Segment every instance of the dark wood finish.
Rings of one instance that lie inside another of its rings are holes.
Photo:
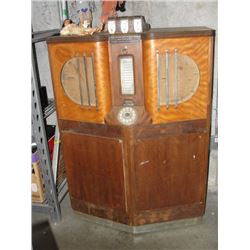
[[[203,201],[203,197],[205,186],[203,185],[205,176],[204,169],[199,166],[204,166],[205,152],[205,135],[200,133],[196,134],[192,134],[172,135],[165,137],[145,139],[142,140],[138,139],[135,143],[135,148],[134,152],[135,156],[135,171],[136,181],[135,185],[136,189],[136,209],[140,211],[158,209],[166,207],[171,207]],[[161,193],[165,195],[154,195]]]
[[[150,125],[125,127],[67,121],[60,121],[62,137],[63,149],[68,178],[70,194],[73,208],[78,211],[109,219],[130,225],[140,225],[146,223],[160,222],[163,218],[169,220],[202,215],[204,211],[200,206],[204,207],[206,187],[207,169],[206,158],[208,154],[206,142],[207,132],[205,126],[206,120],[183,122],[161,125]],[[192,209],[193,203],[200,204],[197,209]]]
[[[162,209],[158,209],[151,211],[144,211],[139,213],[135,215],[134,220],[134,225],[138,226],[141,225],[155,223],[165,221],[169,221],[190,218],[200,217],[204,214],[205,210],[205,205],[202,203],[192,203],[194,204],[180,205],[182,206],[169,207]]]
[[[133,127],[131,131],[133,138],[138,139],[143,139],[159,137],[172,135],[176,135],[194,133],[208,133],[207,127],[207,123],[205,119],[201,120],[194,120],[182,122],[175,122],[164,124],[153,125],[149,124],[141,124]],[[90,135],[104,137],[109,137],[122,139],[123,131],[126,127],[118,125],[97,124],[80,122],[77,121],[59,120],[59,127],[62,132],[66,131],[80,133],[87,135]]]
[[[133,103],[134,108],[137,112],[138,118],[134,125],[138,124],[147,123],[151,123],[151,118],[148,114],[144,107],[144,98],[143,75],[142,47],[141,36],[139,35],[125,35],[121,36],[110,36],[109,48],[110,68],[111,83],[112,95],[112,109],[105,118],[106,123],[114,125],[117,125],[121,123],[117,119],[117,115],[120,109],[124,104],[125,102],[129,101]],[[133,60],[134,81],[134,85],[135,91],[134,95],[122,95],[121,87],[119,58],[124,55],[127,56],[132,56]]]
[[[118,209],[115,209],[107,207],[96,206],[96,205],[92,203],[84,202],[83,200],[72,198],[74,197],[70,196],[71,204],[72,208],[76,211],[82,213],[88,214],[102,218],[109,219],[113,221],[122,223],[127,224],[129,223],[129,219],[126,213],[125,212]]]
[[[140,139],[157,138],[165,136],[176,135],[186,134],[193,133],[205,133],[208,131],[206,127],[206,120],[202,119],[204,120],[193,120],[181,122],[174,122],[165,124],[151,125],[136,126],[133,132],[136,139]]]
[[[133,106],[134,110],[137,112],[138,118],[134,124],[132,125],[143,124],[148,124],[152,122],[152,120],[151,118],[143,106]],[[108,124],[113,125],[121,125],[119,121],[117,119],[118,112],[120,111],[121,107],[113,107],[112,109],[105,118],[105,122]]]
[[[213,90],[212,92],[213,87],[213,83],[214,63],[214,55],[215,37],[213,36],[210,37],[209,46],[209,57],[208,70],[210,73],[207,80],[209,84],[208,91],[208,100],[207,111],[208,115],[206,120],[206,124],[208,132],[206,137],[206,141],[205,144],[207,145],[207,149],[209,152],[210,144],[211,125],[212,107],[212,98]],[[205,159],[206,167],[206,171],[207,177],[204,182],[204,185],[206,185],[206,190],[207,190],[208,180],[209,160],[209,154],[206,154]],[[207,191],[206,193],[205,191],[204,196],[204,203],[206,204]]]
[[[142,34],[137,40],[130,36],[113,36],[109,42],[89,42],[87,38],[55,38],[50,41],[49,46],[53,80],[62,142],[64,159],[68,178],[71,203],[74,210],[134,226],[179,219],[203,216],[205,211],[208,168],[211,108],[214,31],[203,27],[201,28],[154,29]],[[156,110],[155,66],[155,48],[162,50],[175,48],[176,45],[181,52],[192,57],[198,65],[201,73],[201,81],[196,94],[182,107]],[[87,48],[89,52],[94,51],[97,65],[101,66],[97,73],[97,93],[100,104],[100,111],[79,109],[67,100],[62,91],[59,78],[61,69],[65,60]],[[132,99],[147,116],[139,122],[131,126],[124,126],[114,121],[118,111],[125,101],[118,91],[120,83],[116,60],[121,50],[126,44],[131,52],[142,63],[136,67],[137,80],[136,84],[137,91],[139,86],[141,96],[136,96]],[[152,117],[153,124],[149,124]]]
[[[72,197],[79,200],[83,200],[87,203],[93,204],[97,207],[104,207],[121,210],[125,210],[125,198],[123,165],[122,146],[122,141],[118,139],[90,136],[77,133],[67,132],[63,132],[62,135],[64,159],[67,169],[69,190]]]
[[[61,43],[65,43],[70,42],[68,43],[75,42],[95,42],[108,41],[109,34],[106,32],[102,32],[100,33],[96,33],[92,35],[82,36],[77,36],[73,35],[69,36],[56,36],[50,37],[46,40],[48,44],[52,43],[56,43],[60,42]]]
[[[214,36],[215,34],[215,30],[206,27],[202,27],[196,26],[198,27],[184,27],[164,28],[157,28],[151,29],[147,32],[142,33],[142,38],[143,40],[150,39],[172,38],[182,37],[186,37],[205,36]]]
[[[61,132],[71,132],[82,133],[82,134],[95,136],[104,137],[111,138],[109,137],[121,139],[122,137],[122,127],[120,126],[113,126],[104,124],[100,124],[86,123],[76,121],[60,120],[59,121],[59,125]]]

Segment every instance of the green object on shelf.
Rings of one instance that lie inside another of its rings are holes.
[[[63,9],[63,18],[66,19],[68,18],[68,10],[67,9]]]

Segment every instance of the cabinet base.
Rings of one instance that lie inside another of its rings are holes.
[[[180,228],[192,226],[201,224],[202,222],[203,217],[202,216],[193,218],[183,219],[172,221],[163,222],[145,225],[137,226],[131,226],[124,224],[105,219],[90,215],[82,213],[78,211],[74,211],[75,213],[80,214],[82,219],[90,223],[96,224],[114,229],[115,230],[121,231],[129,233],[136,235],[137,234],[149,233],[163,231]]]
[[[203,203],[196,203],[164,208],[137,212],[131,217],[123,211],[117,209],[113,209],[105,207],[99,207],[89,203],[86,203],[80,200],[71,197],[71,204],[74,211],[78,212],[85,216],[102,220],[107,221],[108,224],[113,225],[113,223],[123,226],[127,226],[129,228],[135,228],[131,231],[136,231],[136,228],[147,226],[161,225],[163,223],[172,223],[188,219],[200,217],[205,213],[205,207]]]

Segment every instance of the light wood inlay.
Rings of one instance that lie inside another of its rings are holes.
[[[179,121],[199,119],[206,119],[207,115],[208,106],[210,102],[209,90],[210,86],[210,82],[209,59],[211,52],[211,37],[193,37],[189,38],[172,38],[149,40],[144,40],[143,43],[144,80],[145,98],[145,105],[146,109],[151,115],[154,124],[175,121]],[[199,69],[200,77],[200,81],[198,89],[192,98],[180,104],[176,109],[175,105],[170,105],[168,109],[162,105],[159,111],[157,109],[157,76],[156,53],[157,48],[160,53],[165,53],[166,50],[173,54],[176,48],[178,49],[178,53],[191,57],[196,63]]]
[[[85,122],[104,123],[104,118],[111,108],[111,93],[109,69],[108,50],[108,42],[88,42],[84,43],[78,42],[73,42],[71,43],[52,43],[48,44],[53,85],[57,109],[57,114],[59,119],[80,121]],[[98,111],[93,105],[89,110],[89,106],[82,107],[71,100],[64,91],[61,81],[61,74],[63,66],[70,59],[77,56],[83,56],[84,52],[87,57],[91,57],[92,52],[94,56],[94,67],[96,83],[96,93],[98,101]]]

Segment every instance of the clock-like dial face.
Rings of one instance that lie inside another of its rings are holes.
[[[108,31],[110,34],[114,34],[116,30],[116,22],[114,20],[110,20],[109,22],[108,20]]]
[[[139,18],[133,20],[134,31],[137,33],[143,32],[142,31],[142,20]]]
[[[124,125],[128,125],[127,126],[131,125],[135,123],[137,119],[137,115],[138,117],[136,110],[132,107],[123,107],[118,113],[117,118],[120,123]]]
[[[128,20],[121,20],[120,23],[120,28],[122,32],[123,33],[127,33],[128,31]]]

